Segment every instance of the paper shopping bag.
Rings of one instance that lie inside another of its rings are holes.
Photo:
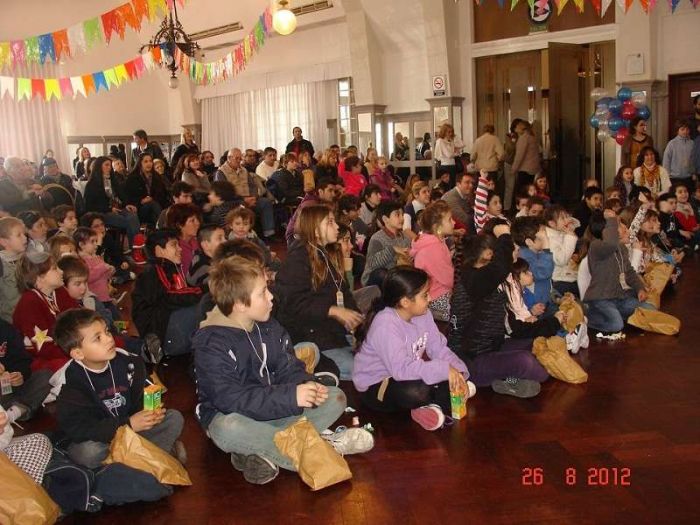
[[[319,490],[337,483],[350,479],[352,474],[346,461],[328,442],[322,439],[314,427],[306,418],[302,417],[287,428],[276,433],[274,439],[275,444],[282,454],[289,457],[304,482],[313,490]]]
[[[4,453],[0,452],[0,510],[0,523],[11,525],[37,525],[52,524],[56,522],[60,512],[59,508],[42,487],[33,480],[7,457]]]
[[[648,294],[647,301],[658,309],[660,308],[660,297],[668,282],[673,272],[673,265],[666,263],[657,263],[655,262],[648,265],[644,274],[643,279],[649,291]]]
[[[315,180],[314,173],[311,169],[307,169],[302,171],[303,179],[303,188],[305,193],[311,193],[315,188]]]
[[[540,337],[536,338],[533,344],[533,353],[538,360],[551,376],[563,381],[571,383],[583,383],[587,381],[588,375],[574,359],[568,353],[565,339],[558,336],[554,336],[549,338]]]
[[[187,486],[192,485],[189,475],[183,466],[175,458],[132,430],[128,425],[122,425],[117,431],[110,446],[110,452],[104,464],[121,463],[138,470],[144,471],[153,475],[160,483],[172,485],[182,485]]]
[[[679,319],[669,314],[659,311],[637,308],[633,314],[628,318],[627,322],[631,325],[646,331],[667,335],[675,335],[679,332],[681,324]]]
[[[568,293],[564,295],[564,296],[559,306],[559,310],[566,313],[566,320],[563,326],[570,333],[575,331],[578,325],[584,321],[584,314],[581,306],[572,294]]]

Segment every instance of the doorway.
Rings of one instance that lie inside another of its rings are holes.
[[[675,123],[679,120],[686,120],[695,112],[692,104],[692,100],[695,96],[700,95],[700,72],[691,74],[673,75],[669,76],[669,124],[668,128],[669,132],[669,140],[675,136]]]

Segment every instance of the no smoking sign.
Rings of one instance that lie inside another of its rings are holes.
[[[433,94],[434,97],[442,96],[446,96],[446,77],[443,75],[437,75],[432,78],[432,82]]]

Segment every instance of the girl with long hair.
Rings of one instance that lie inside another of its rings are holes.
[[[153,158],[150,154],[141,154],[134,168],[127,178],[124,187],[124,193],[127,203],[137,208],[140,221],[155,227],[163,207],[168,206],[166,188],[163,179],[154,171]]]

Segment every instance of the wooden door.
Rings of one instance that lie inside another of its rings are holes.
[[[696,95],[700,94],[700,72],[691,74],[675,75],[669,76],[669,124],[668,128],[669,136],[669,140],[675,136],[675,124],[677,120],[686,120],[695,112],[692,103],[692,98]]]

